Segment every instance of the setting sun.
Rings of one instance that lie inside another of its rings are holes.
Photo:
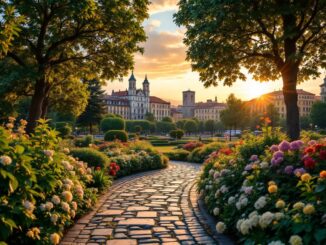
[[[249,83],[248,81],[248,90],[246,90],[247,96],[245,96],[249,99],[252,99],[260,96],[269,92],[271,92],[270,89],[270,85],[267,83],[262,83],[254,81],[250,81]]]

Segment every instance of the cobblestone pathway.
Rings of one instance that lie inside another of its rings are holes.
[[[108,245],[159,244],[217,244],[213,237],[209,236],[201,224],[201,216],[197,204],[197,195],[195,191],[195,180],[199,170],[199,165],[195,165],[187,163],[172,163],[168,169],[154,171],[128,177],[116,182],[110,189],[101,199],[98,206],[90,213],[79,220],[69,231],[65,236],[61,243],[62,245],[73,244],[104,244]]]

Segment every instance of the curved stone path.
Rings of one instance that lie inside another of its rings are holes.
[[[97,206],[94,210],[87,215],[81,218],[67,233],[61,243],[62,245],[73,244],[104,244],[108,245],[159,244],[218,244],[216,236],[208,234],[205,228],[205,218],[200,212],[197,203],[197,194],[195,190],[195,182],[200,166],[195,164],[185,163],[173,163],[166,169],[147,172],[123,178],[115,182],[108,192],[102,196]]]

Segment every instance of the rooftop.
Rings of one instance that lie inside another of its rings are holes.
[[[170,104],[170,102],[165,101],[162,99],[155,96],[150,96],[150,103],[166,104]]]

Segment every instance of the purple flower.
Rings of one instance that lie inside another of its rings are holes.
[[[275,152],[279,150],[278,146],[276,145],[272,145],[270,148],[271,153],[272,152]]]
[[[272,158],[271,163],[272,166],[274,167],[279,166],[282,161],[284,160],[283,157],[279,157],[277,158]]]
[[[303,146],[303,142],[301,140],[298,140],[291,142],[290,145],[291,150],[298,150]]]
[[[253,188],[251,185],[250,187],[246,187],[244,188],[244,192],[248,195],[252,193],[253,189]]]
[[[273,158],[277,159],[278,158],[283,158],[284,157],[284,153],[281,151],[276,151],[278,152],[274,152],[273,157]]]
[[[245,166],[245,171],[247,171],[252,170],[252,166],[253,165],[249,164]]]
[[[258,160],[258,156],[257,155],[253,155],[250,157],[250,161],[257,161]]]
[[[288,141],[284,140],[279,144],[279,149],[284,152],[290,150],[290,143]]]
[[[289,175],[291,175],[293,172],[294,167],[291,165],[289,165],[285,167],[284,172]]]
[[[294,174],[297,176],[301,176],[302,174],[306,173],[306,170],[303,168],[298,168],[294,170]]]

